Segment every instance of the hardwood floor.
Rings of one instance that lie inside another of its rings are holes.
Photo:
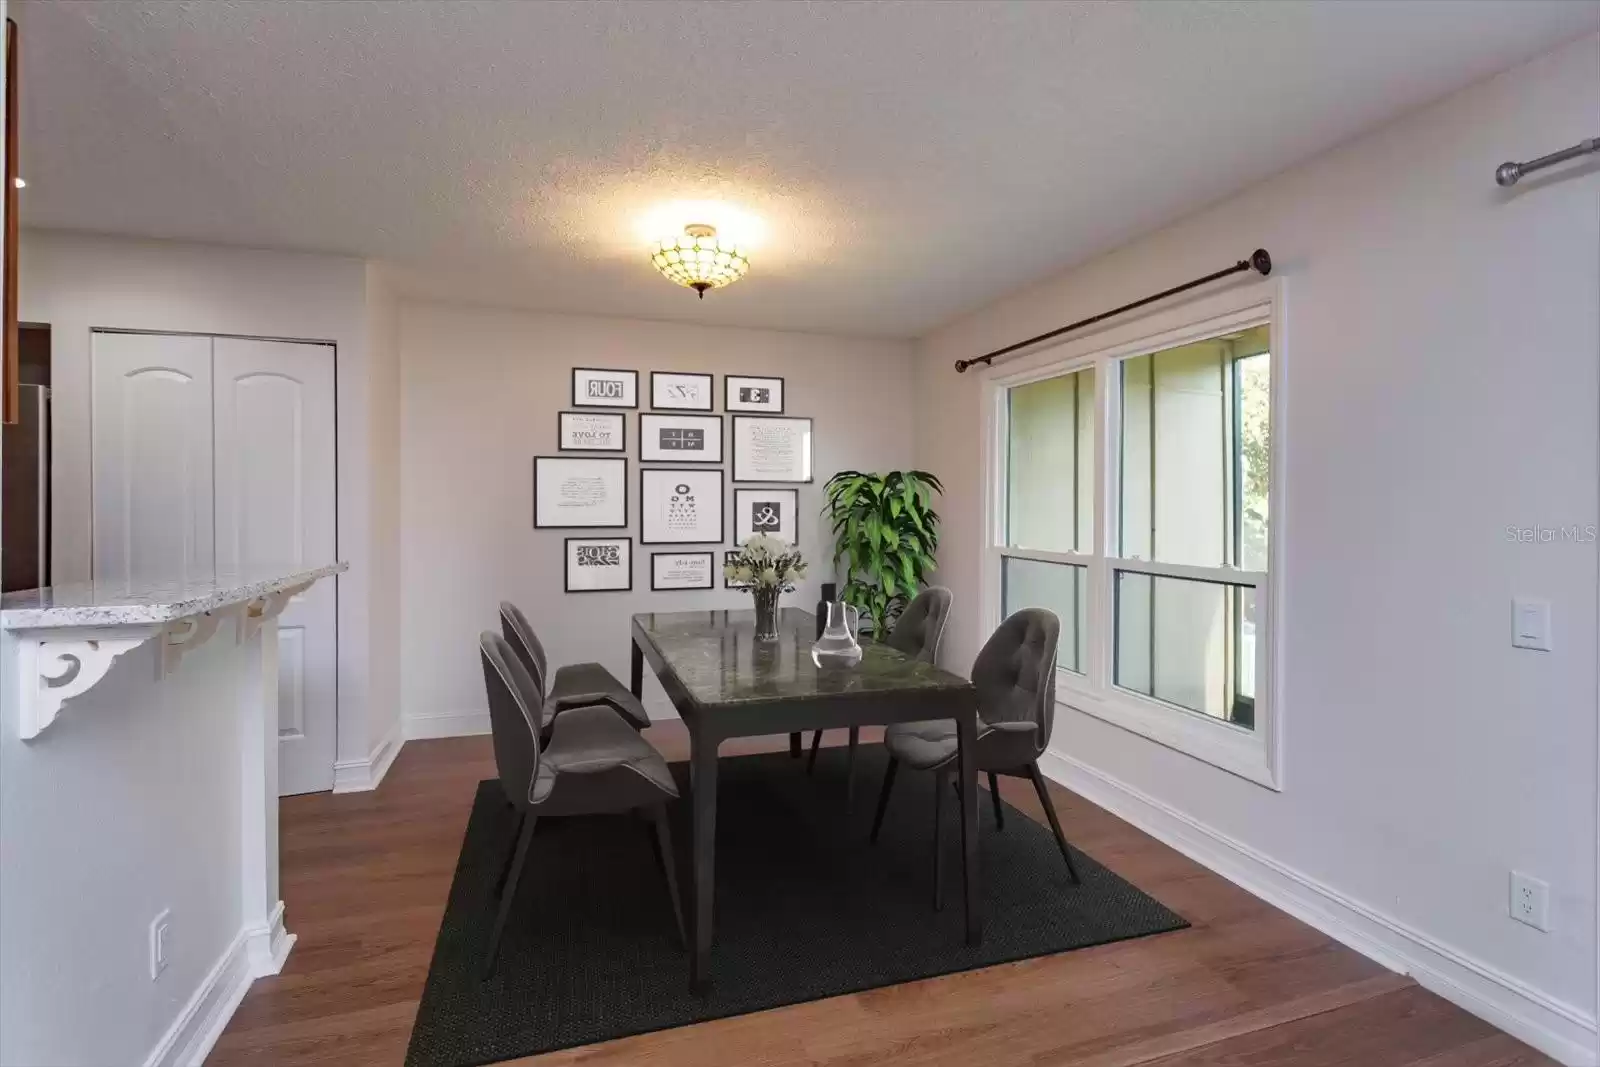
[[[1276,910],[1068,791],[1051,786],[1064,829],[1075,845],[1179,912],[1194,925],[1185,931],[902,985],[509,1062],[518,1064],[653,1067],[866,1067],[877,1064],[1104,1067],[1296,1064],[1311,1067],[1531,1067],[1554,1062]],[[402,1063],[477,781],[495,776],[488,737],[409,742],[376,793],[287,797],[281,806],[282,882],[289,927],[299,938],[282,975],[255,983],[217,1045],[207,1064],[361,1067]],[[652,727],[648,734],[671,760],[687,757],[686,735],[675,722]],[[1002,794],[1016,808],[1043,819],[1027,782],[1002,778]],[[786,737],[725,745],[729,753],[784,748]]]

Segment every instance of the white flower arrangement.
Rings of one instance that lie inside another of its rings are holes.
[[[726,562],[723,569],[725,579],[731,584],[745,585],[755,589],[774,589],[785,593],[794,591],[796,582],[805,577],[807,565],[801,554],[794,545],[782,539],[758,533],[741,543],[738,553]]]

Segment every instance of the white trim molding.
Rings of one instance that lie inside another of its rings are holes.
[[[1263,900],[1387,968],[1414,978],[1420,985],[1571,1067],[1596,1067],[1597,1021],[1592,1013],[1552,997],[1503,972],[1259,852],[1086,763],[1051,749],[1038,762],[1046,776]]]
[[[247,930],[241,929],[190,998],[166,1032],[144,1060],[144,1067],[201,1067],[253,982],[247,949]]]
[[[470,711],[418,716],[408,716],[402,719],[403,738],[408,741],[452,737],[485,735],[491,732],[489,712],[485,709]]]
[[[381,739],[365,759],[334,762],[333,793],[343,793],[370,791],[376,789],[383,779],[405,742],[401,722],[396,722],[386,737]]]

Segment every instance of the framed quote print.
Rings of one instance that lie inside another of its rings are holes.
[[[701,590],[714,588],[714,552],[673,552],[651,553],[651,591],[684,590],[688,589]]]
[[[539,456],[534,458],[534,528],[624,528],[628,526],[626,458]]]
[[[736,489],[734,495],[734,542],[740,543],[757,534],[775,536],[794,545],[798,542],[798,491],[793,489]]]
[[[562,411],[558,413],[558,451],[626,452],[626,416],[621,413]]]
[[[723,580],[723,586],[727,589],[737,589],[742,590],[750,588],[750,584],[729,579],[726,571],[724,571]],[[731,549],[724,552],[724,566],[732,565],[737,559],[740,553]]]
[[[781,414],[784,410],[784,379],[779,377],[767,377],[726,375],[724,409],[729,412],[743,412]]]
[[[733,481],[738,482],[791,482],[808,483],[812,481],[812,422],[811,418],[733,416]]]
[[[638,407],[638,372],[634,370],[622,370],[587,368],[572,368],[572,407],[608,407],[633,409]]]
[[[720,463],[723,458],[723,418],[719,415],[680,415],[640,413],[640,461],[661,462]]]
[[[724,473],[719,469],[640,468],[641,544],[703,544],[718,543],[726,540],[723,517]]]
[[[714,377],[710,374],[651,371],[651,408],[667,410],[714,411]]]
[[[632,538],[626,537],[582,538],[570,537],[565,539],[565,593],[617,591],[632,591]]]

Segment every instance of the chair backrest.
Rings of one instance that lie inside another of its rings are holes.
[[[1055,701],[1055,678],[1060,621],[1054,613],[1042,608],[1021,609],[1003,621],[979,652],[970,676],[979,694],[979,715],[985,722],[1028,721],[1036,723],[1036,755],[1047,747],[1053,725]]]
[[[499,609],[502,634],[521,660],[525,668],[531,676],[542,699],[547,687],[548,671],[547,656],[528,619],[518,607],[508,601],[501,601]]]
[[[886,641],[891,647],[929,663],[935,663],[954,596],[947,588],[935,586],[925,589],[916,596],[901,614]]]
[[[541,702],[531,677],[508,641],[490,630],[480,634],[480,651],[490,712],[493,747],[500,782],[508,800],[519,808],[525,808],[529,802],[531,786],[538,769],[540,755],[538,740]]]

